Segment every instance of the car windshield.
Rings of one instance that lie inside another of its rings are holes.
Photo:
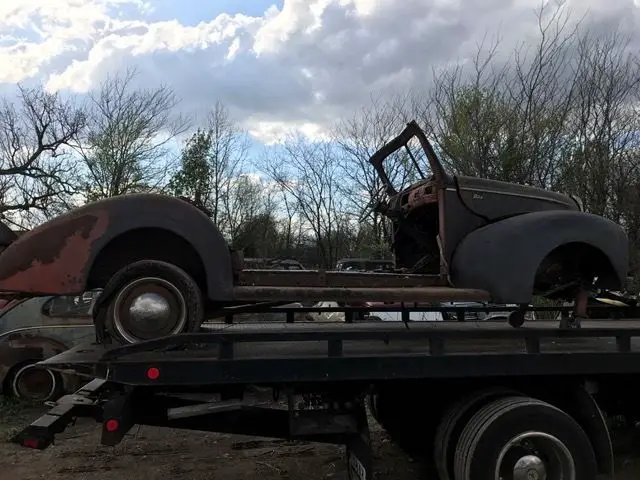
[[[98,291],[91,291],[79,296],[65,296],[35,297],[10,305],[0,313],[0,334],[12,331],[21,328],[83,322],[91,323],[91,309],[92,303],[97,297]]]

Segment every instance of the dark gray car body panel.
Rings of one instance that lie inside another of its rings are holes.
[[[520,215],[493,223],[468,234],[459,244],[453,256],[451,267],[451,278],[454,286],[463,288],[469,285],[491,291],[492,302],[525,304],[532,302],[534,275],[543,259],[558,246],[571,243],[585,243],[598,249],[606,255],[614,269],[614,275],[599,279],[599,287],[614,289],[624,284],[628,271],[628,239],[623,228],[614,222],[599,216],[579,211],[565,210],[550,210]]]

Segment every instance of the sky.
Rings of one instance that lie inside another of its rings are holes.
[[[138,70],[138,81],[149,86],[170,85],[182,100],[180,109],[201,119],[217,100],[222,101],[258,144],[270,144],[291,128],[318,139],[337,117],[348,115],[366,102],[370,95],[399,92],[427,86],[432,69],[467,60],[485,35],[500,32],[504,54],[536,32],[535,10],[542,0],[153,0],[0,0],[0,94],[9,94],[19,81],[26,84],[40,82],[53,92],[83,94],[97,86],[103,78],[131,66]],[[640,32],[640,0],[567,0],[567,4],[578,16],[588,8],[593,22],[603,25],[613,22],[629,33]]]

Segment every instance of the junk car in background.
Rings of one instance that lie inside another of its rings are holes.
[[[96,338],[91,315],[91,306],[97,296],[96,292],[88,292],[80,296],[49,296],[10,301],[4,305],[0,311],[0,390],[3,394],[20,399],[34,401],[45,401],[54,399],[63,393],[76,388],[76,377],[61,374],[36,365],[40,361],[60,353],[78,344],[91,342]]]

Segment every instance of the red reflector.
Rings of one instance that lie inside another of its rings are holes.
[[[159,369],[155,367],[152,367],[147,370],[147,376],[150,380],[154,380],[158,378],[160,374],[160,373]]]
[[[118,420],[114,419],[110,419],[105,423],[105,427],[108,432],[114,432],[119,428],[119,424]]]
[[[26,439],[22,441],[23,446],[25,446],[31,448],[38,448],[38,444],[37,440],[33,439]]]

